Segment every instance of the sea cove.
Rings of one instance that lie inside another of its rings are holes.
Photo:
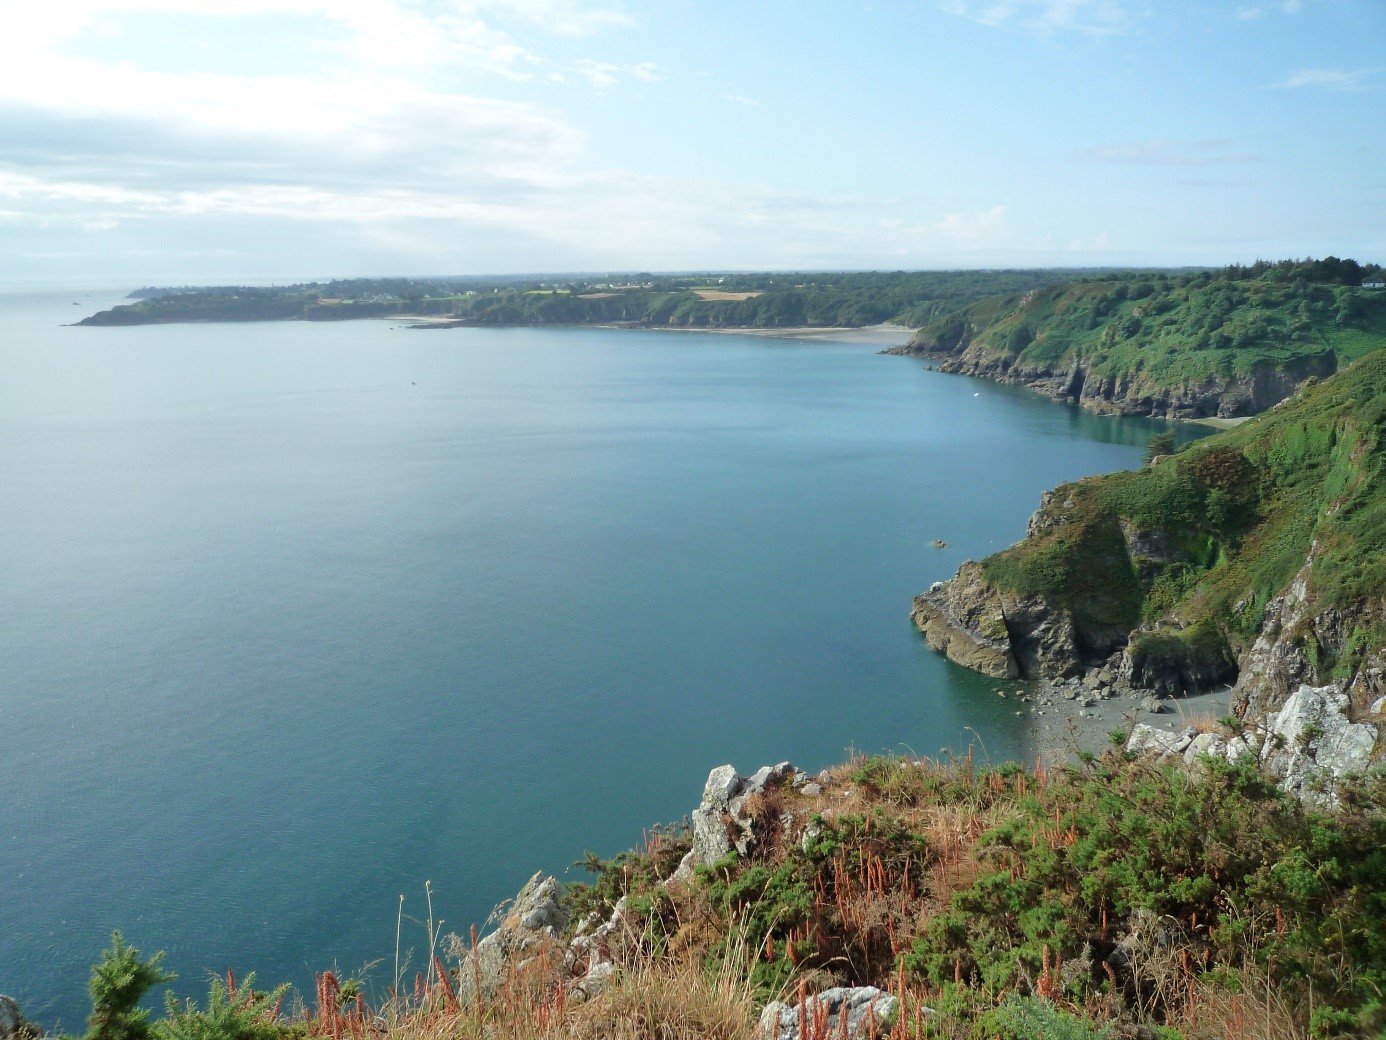
[[[1028,727],[990,681],[932,654],[908,621],[913,594],[1020,537],[1043,489],[1083,475],[1134,466],[1157,422],[1089,415],[1017,389],[929,371],[917,358],[879,356],[880,344],[597,329],[404,329],[392,321],[63,328],[115,299],[66,293],[0,297],[0,467],[7,493],[0,501],[0,722],[9,750],[0,763],[6,806],[0,856],[0,987],[45,1023],[80,1027],[87,969],[114,927],[148,948],[164,948],[188,992],[227,967],[301,985],[333,959],[347,972],[392,954],[398,895],[418,918],[428,880],[445,930],[464,931],[537,868],[560,872],[588,848],[606,854],[639,842],[642,826],[686,813],[711,765],[793,761],[810,769],[840,761],[849,748],[933,753],[970,746],[998,760],[1034,755]]]

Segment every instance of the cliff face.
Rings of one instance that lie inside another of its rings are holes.
[[[1280,709],[1295,690],[1304,685],[1317,686],[1336,684],[1347,696],[1349,709],[1358,714],[1379,713],[1386,689],[1386,591],[1348,606],[1323,603],[1313,586],[1314,556],[1313,551],[1286,590],[1267,605],[1264,624],[1254,643],[1241,655],[1232,708],[1240,715],[1259,717]]]
[[[1337,370],[1337,358],[1331,353],[1303,357],[1279,365],[1262,364],[1248,373],[1166,383],[1140,372],[1112,374],[1093,372],[1091,364],[1076,360],[1063,366],[1036,365],[966,336],[952,345],[918,334],[908,345],[891,349],[888,353],[926,358],[940,371],[986,378],[1003,383],[1024,385],[1058,401],[1073,404],[1104,414],[1180,419],[1245,417],[1258,414],[1286,399],[1309,380],[1327,378]]]
[[[1381,711],[1386,688],[1386,351],[1378,352],[1255,421],[1197,443],[1142,470],[1082,480],[1045,494],[1020,543],[984,561],[965,563],[952,580],[938,583],[914,602],[913,619],[931,645],[957,663],[997,678],[1058,679],[1099,672],[1104,685],[1166,697],[1198,692],[1235,681],[1234,711],[1251,719],[1277,712],[1301,686],[1338,689],[1354,717]]]

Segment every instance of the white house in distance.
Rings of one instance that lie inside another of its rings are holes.
[[[1361,284],[1363,289],[1381,289],[1386,288],[1386,281],[1383,281],[1379,276],[1368,280],[1364,280]]]

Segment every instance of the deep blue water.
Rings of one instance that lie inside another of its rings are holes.
[[[45,1025],[82,1026],[87,969],[114,927],[145,949],[163,948],[189,993],[225,967],[303,985],[313,969],[392,958],[398,895],[419,916],[428,879],[446,930],[464,931],[539,868],[562,871],[586,849],[608,854],[639,841],[643,825],[677,819],[695,805],[708,768],[729,760],[745,770],[783,758],[816,769],[855,749],[930,752],[976,744],[995,758],[1031,754],[1024,723],[988,682],[931,654],[907,621],[911,596],[958,565],[1018,539],[1041,491],[1064,479],[1135,465],[1155,424],[1089,416],[1013,389],[929,372],[916,360],[876,355],[876,346],[603,330],[401,330],[384,321],[82,329],[59,326],[113,301],[93,294],[0,297],[0,988]]]

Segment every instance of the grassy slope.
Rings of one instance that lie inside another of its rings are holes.
[[[1323,271],[1292,263],[1179,276],[1125,275],[988,299],[941,313],[922,326],[915,342],[931,348],[953,349],[965,338],[1028,369],[1066,371],[1080,361],[1092,375],[1141,380],[1157,386],[1175,386],[1245,376],[1264,365],[1290,371],[1298,364],[1330,356],[1340,362],[1355,360],[1386,343],[1386,293],[1323,281]]]
[[[1003,587],[1044,596],[1094,620],[1136,626],[1143,622],[1164,622],[1165,632],[1139,637],[1148,640],[1180,640],[1208,654],[1243,648],[1259,631],[1266,602],[1283,591],[1318,542],[1310,586],[1323,606],[1349,607],[1386,590],[1386,351],[1378,351],[1252,421],[1200,441],[1146,469],[1091,478],[1058,489],[1052,502],[1058,524],[984,561],[989,579]],[[1176,550],[1174,562],[1138,567],[1126,553],[1120,523],[1159,535]]]

